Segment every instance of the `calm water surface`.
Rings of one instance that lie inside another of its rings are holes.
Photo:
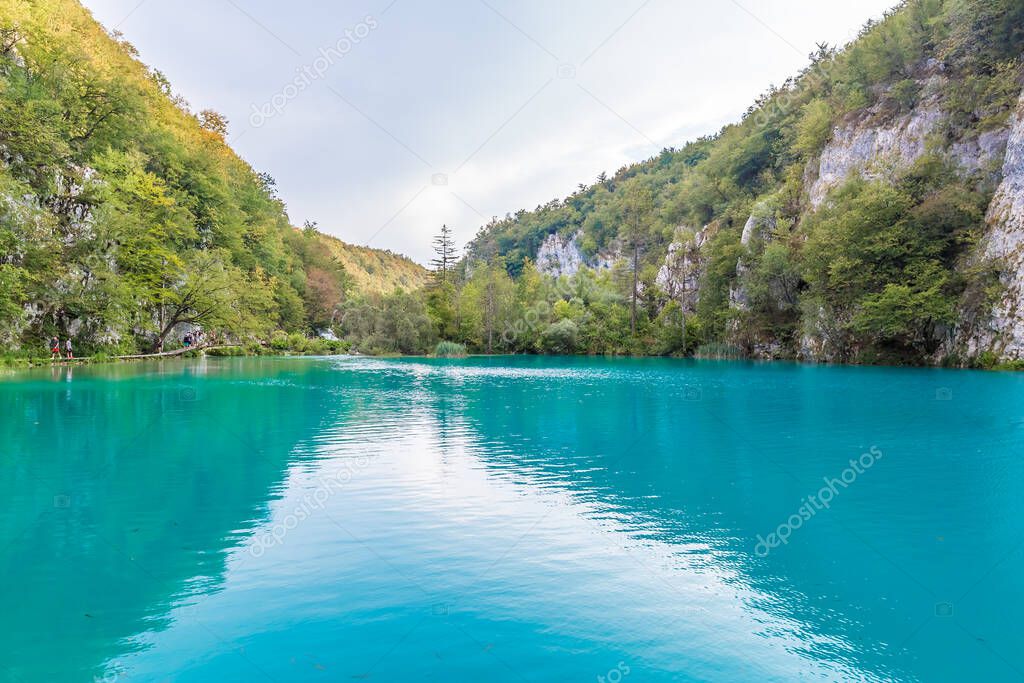
[[[1017,681],[1024,676],[1024,375],[951,371],[644,360],[481,358],[462,361],[274,358],[63,368],[0,376],[0,681],[636,681]]]

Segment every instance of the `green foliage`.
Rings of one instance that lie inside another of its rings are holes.
[[[935,327],[939,325],[952,325],[956,318],[954,300],[948,296],[949,276],[936,261],[914,264],[908,283],[886,283],[881,292],[866,295],[851,322],[852,329],[873,339],[883,339],[889,342],[912,348],[922,354],[933,353],[936,347]]]
[[[572,354],[578,352],[578,342],[579,332],[578,325],[570,319],[562,319],[548,325],[541,334],[541,346],[545,352],[556,354]]]
[[[266,337],[274,329],[313,331],[329,327],[342,301],[354,291],[347,267],[354,255],[364,256],[385,275],[373,276],[353,267],[359,286],[371,290],[375,282],[416,286],[422,282],[424,270],[394,255],[349,247],[316,233],[304,234],[291,228],[270,176],[257,173],[225,146],[226,119],[210,109],[194,117],[163,75],[142,65],[130,44],[105,32],[76,0],[0,3],[0,319],[0,344],[10,347],[32,346],[53,333],[65,338],[74,329],[76,346],[84,353],[105,349],[131,351],[156,347],[187,322],[239,338]]]
[[[807,205],[809,173],[836,126],[853,121],[885,122],[917,105],[928,79],[942,70],[944,126],[928,143],[935,150],[1005,125],[1019,98],[1024,38],[1024,5],[1017,0],[907,0],[842,50],[820,45],[804,72],[762,95],[741,120],[712,135],[600,176],[567,197],[491,221],[479,231],[459,265],[446,227],[439,238],[436,276],[392,254],[353,247],[318,234],[315,223],[292,229],[269,174],[255,172],[224,145],[228,122],[211,109],[194,116],[163,75],[140,64],[131,46],[104,33],[75,0],[0,3],[0,345],[33,348],[50,335],[77,330],[81,351],[135,351],[175,339],[188,324],[221,333],[245,352],[323,353],[351,347],[361,353],[429,353],[441,338],[478,352],[700,355],[729,358],[768,347],[795,356],[804,332],[821,336],[840,359],[916,361],[932,358],[962,311],[985,312],[1000,286],[991,265],[966,258],[982,236],[992,187],[986,169],[968,179],[933,153],[912,168],[876,181],[850,178],[815,211]],[[547,236],[575,237],[586,258],[615,265],[557,279],[542,275],[530,261]],[[659,272],[670,244],[707,228],[684,293],[663,291]],[[343,337],[342,344],[316,338],[329,329]],[[752,215],[756,234],[741,242],[744,226]]]
[[[461,337],[471,343],[473,347],[491,353],[502,348],[501,333],[511,324],[515,311],[515,286],[504,265],[499,259],[493,259],[490,263],[478,264],[473,268],[472,275],[465,283],[461,289],[458,300],[458,315]]]
[[[456,358],[465,357],[467,353],[466,347],[462,344],[445,340],[443,340],[436,345],[434,351],[434,356],[442,358]]]
[[[343,307],[338,327],[343,337],[356,352],[371,354],[425,354],[438,342],[434,322],[428,314],[427,305],[421,293],[409,293],[398,291],[390,295],[372,295],[348,301]]]
[[[657,355],[684,355],[689,347],[687,343],[688,337],[692,336],[692,330],[688,330],[687,320],[679,303],[671,300],[661,311],[655,321],[655,341],[651,351]]]
[[[25,295],[25,282],[27,278],[27,273],[24,269],[8,264],[1,264],[0,269],[0,325],[6,328],[16,325],[25,315],[20,305]]]
[[[829,103],[822,99],[816,99],[802,106],[801,115],[795,126],[795,137],[792,147],[794,153],[803,157],[808,158],[818,153],[830,137],[833,125],[834,113]]]

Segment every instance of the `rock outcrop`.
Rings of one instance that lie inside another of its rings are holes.
[[[987,213],[988,232],[973,262],[988,261],[998,268],[1004,290],[991,312],[962,310],[959,329],[948,336],[935,360],[951,355],[970,358],[986,351],[1003,360],[1024,358],[1024,94],[1018,104],[1018,111],[1007,126],[970,134],[950,143],[940,137],[947,115],[944,109],[947,80],[935,62],[928,66],[931,75],[920,82],[922,93],[917,105],[910,112],[888,117],[878,104],[836,128],[816,163],[809,166],[804,180],[811,211],[821,206],[830,192],[856,173],[870,179],[895,178],[931,150],[942,155],[965,177],[976,176],[980,182],[1000,183]],[[829,331],[836,323],[813,315],[805,317],[800,356],[809,360],[835,360],[838,337]],[[730,294],[732,306],[742,309],[747,304],[743,287],[744,264],[740,259],[737,282]],[[749,220],[744,232],[744,242],[754,227]]]
[[[819,207],[830,191],[841,184],[855,171],[869,178],[883,177],[895,170],[908,167],[925,153],[927,140],[944,118],[940,104],[942,77],[935,76],[925,82],[922,99],[912,111],[894,119],[886,117],[879,104],[863,112],[854,120],[837,127],[821,154],[817,165],[815,178],[809,178],[809,200],[813,208]]]
[[[618,245],[613,245],[601,251],[591,259],[586,258],[579,246],[580,232],[566,238],[557,233],[551,233],[545,238],[537,252],[535,260],[536,268],[540,273],[555,277],[576,275],[583,266],[597,270],[613,268],[616,262],[622,258],[621,250]]]
[[[811,207],[816,208],[822,204],[830,191],[840,185],[855,172],[869,179],[889,178],[908,168],[928,151],[931,136],[938,134],[947,116],[944,110],[944,100],[949,84],[936,63],[928,66],[933,75],[920,81],[921,95],[917,105],[911,111],[894,117],[885,111],[886,103],[881,103],[865,110],[852,120],[836,127],[816,163],[809,167],[805,182]],[[1003,128],[983,132],[978,135],[954,142],[941,152],[965,175],[997,169],[1006,147],[1009,131]]]
[[[754,212],[748,219],[744,226],[741,236],[741,245],[748,250],[757,245],[762,245],[771,240],[773,232],[776,227],[776,218],[771,212],[766,215],[758,215],[759,212]],[[730,287],[730,305],[734,308],[745,311],[749,306],[749,298],[745,282],[749,269],[749,265],[744,257],[740,257],[737,263],[735,282]],[[764,214],[768,209],[762,205],[760,213]]]
[[[982,352],[990,352],[1002,359],[1024,359],[1024,95],[1022,95],[1010,129],[1002,170],[1002,180],[988,209],[987,216],[989,231],[983,245],[983,257],[997,264],[1004,288],[988,319],[971,332],[967,342],[967,351],[970,356]]]
[[[584,256],[578,245],[578,233],[567,238],[555,233],[551,233],[545,239],[538,250],[535,261],[538,272],[556,277],[575,275],[585,263]]]
[[[690,313],[695,312],[699,297],[700,283],[706,269],[709,256],[705,247],[717,230],[711,226],[706,226],[690,236],[686,228],[677,228],[676,238],[669,246],[664,263],[660,268],[656,278],[656,284],[670,297],[679,303],[685,312]]]

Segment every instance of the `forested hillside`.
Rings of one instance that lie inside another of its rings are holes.
[[[142,65],[134,48],[120,34],[108,35],[75,0],[6,0],[0,4],[0,348],[39,350],[50,336],[70,337],[84,351],[126,352],[156,348],[195,325],[242,340],[268,338],[275,331],[314,333],[335,323],[343,306],[402,287],[415,290],[423,284],[427,271],[402,256],[350,246],[310,229],[293,229],[269,174],[256,172],[226,145],[229,123],[213,110],[193,112],[159,71]]]
[[[212,110],[193,112],[158,70],[145,67],[124,37],[107,34],[75,0],[7,0],[0,4],[0,348],[38,350],[51,335],[73,338],[81,349],[107,352],[155,349],[195,326],[251,341],[285,338],[276,331],[311,334],[331,329],[360,352],[421,354],[446,339],[485,352],[615,353],[743,356],[835,361],[990,365],[1024,359],[1024,110],[1021,106],[1024,5],[1020,0],[907,0],[842,49],[821,44],[802,73],[763,94],[735,125],[583,185],[572,196],[490,222],[458,258],[447,229],[438,237],[434,275],[396,254],[349,246],[318,232],[314,224],[294,229],[269,174],[257,172],[234,154],[225,141],[230,124]]]
[[[1020,252],[1024,233],[1024,126],[1016,114],[1022,87],[1024,4],[1017,0],[907,0],[879,22],[866,25],[857,40],[842,50],[821,44],[804,71],[760,97],[739,123],[582,186],[572,195],[484,226],[467,251],[468,287],[481,287],[493,271],[478,264],[496,264],[516,281],[498,284],[508,291],[484,326],[505,331],[490,346],[500,350],[736,354],[838,361],[984,363],[1024,356],[1024,266]],[[483,344],[478,328],[461,334],[469,343]]]

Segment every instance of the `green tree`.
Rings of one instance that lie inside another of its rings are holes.
[[[211,329],[223,329],[227,331],[238,332],[245,330],[245,314],[234,307],[240,293],[250,285],[239,272],[226,264],[223,255],[213,252],[200,251],[191,255],[178,273],[176,279],[160,290],[157,302],[159,307],[156,334],[153,344],[153,350],[160,350],[171,331],[178,325],[189,324]]]
[[[435,256],[430,263],[435,275],[438,284],[448,284],[457,259],[452,230],[444,223],[440,231],[433,241],[433,247]]]
[[[463,330],[463,337],[476,346],[484,349],[486,353],[494,353],[496,346],[505,347],[503,331],[508,329],[512,319],[515,301],[515,286],[508,274],[503,261],[498,257],[487,263],[478,264],[473,268],[472,275],[463,288],[461,294],[461,319]]]
[[[637,330],[637,305],[639,294],[640,264],[640,252],[646,245],[650,228],[649,222],[653,207],[653,197],[650,191],[643,187],[635,186],[627,194],[624,207],[625,235],[625,242],[630,254],[630,264],[631,283],[630,292],[630,326],[631,332],[635,337]]]

